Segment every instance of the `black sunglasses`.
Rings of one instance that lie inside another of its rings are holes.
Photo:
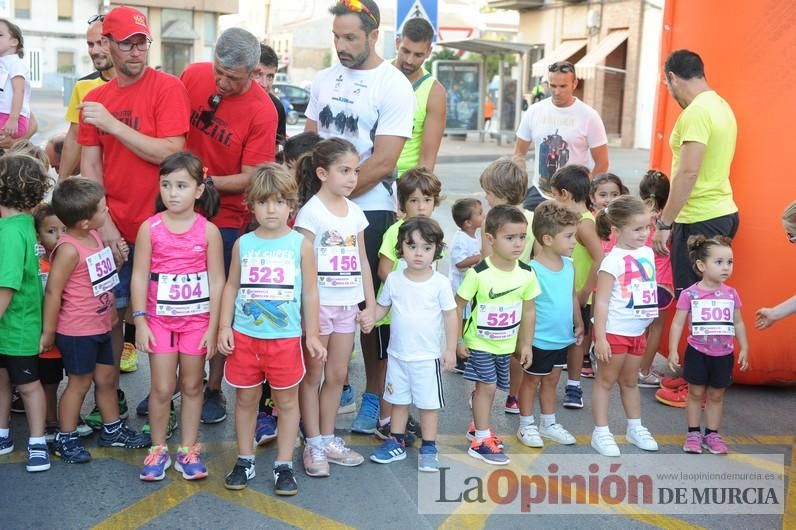
[[[205,128],[209,127],[211,124],[217,109],[222,99],[222,95],[218,94],[212,94],[208,99],[209,110],[205,110],[201,112],[199,118],[203,123]]]
[[[558,62],[551,64],[548,68],[548,72],[575,73],[575,69],[574,65],[568,62]]]
[[[104,22],[105,15],[103,14],[96,14],[89,18],[87,23],[90,25],[98,21],[102,22],[103,20]]]

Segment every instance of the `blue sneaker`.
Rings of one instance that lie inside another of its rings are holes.
[[[183,478],[187,480],[195,480],[205,478],[209,475],[207,469],[200,459],[200,444],[195,444],[189,448],[182,447],[178,449],[175,465],[175,470],[182,473]]]
[[[150,447],[152,442],[150,436],[136,432],[129,428],[126,424],[122,423],[115,432],[108,432],[104,425],[98,440],[99,447],[120,447],[128,449],[136,449]]]
[[[359,411],[352,424],[351,431],[355,433],[368,434],[373,434],[376,432],[380,406],[379,396],[375,393],[365,392],[362,395],[362,399]]]
[[[468,451],[468,455],[491,465],[505,465],[509,463],[509,459],[498,444],[497,438],[492,436],[479,443],[476,438],[472,441]]]
[[[65,463],[74,464],[88,463],[91,459],[91,455],[83,446],[76,431],[71,433],[66,433],[60,432],[56,435],[54,452],[56,456],[59,456]]]
[[[438,451],[436,446],[424,445],[419,449],[418,456],[418,471],[433,473],[439,471]]]
[[[355,394],[355,388],[350,384],[347,390],[344,386],[341,396],[339,407],[337,413],[339,414],[343,414],[355,412],[356,408]]]
[[[394,437],[390,437],[378,448],[374,452],[370,457],[371,461],[378,463],[385,464],[406,459],[407,454],[403,444],[399,443]]]
[[[571,409],[582,409],[584,405],[582,397],[583,393],[582,387],[571,385],[567,385],[565,389],[565,396],[563,402],[563,407]]]
[[[151,447],[145,460],[144,465],[138,477],[144,481],[159,481],[164,479],[166,470],[170,467],[171,461],[167,446],[163,445],[157,445]]]
[[[8,454],[12,452],[14,448],[13,441],[9,430],[9,435],[5,437],[0,437],[0,455]]]
[[[27,448],[28,458],[26,468],[27,472],[37,472],[49,470],[51,466],[50,462],[48,449],[46,444],[29,444]]]
[[[257,418],[256,422],[255,443],[258,445],[262,445],[276,438],[278,433],[277,422],[277,418],[264,412],[259,412]]]

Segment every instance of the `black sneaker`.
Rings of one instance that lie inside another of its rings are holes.
[[[464,374],[466,361],[467,360],[460,358],[457,357],[456,362],[454,369],[453,368],[454,373],[460,374]]]
[[[413,445],[417,439],[422,439],[422,433],[420,423],[410,414],[407,422],[406,429],[405,446],[409,447]]]
[[[91,459],[91,455],[82,445],[76,432],[71,433],[58,433],[55,438],[54,449],[55,455],[60,457],[64,463],[71,464],[75,464],[88,463]]]
[[[584,407],[582,398],[583,392],[582,388],[577,386],[571,385],[567,385],[565,391],[565,396],[563,402],[563,407],[571,409],[581,409]]]
[[[18,390],[15,389],[12,395],[11,410],[12,413],[16,413],[23,414],[25,413],[24,403]]]
[[[298,494],[298,488],[293,469],[286,464],[283,464],[273,469],[274,483],[274,494],[282,496],[290,496]]]
[[[220,390],[216,391],[208,389],[205,389],[203,406],[201,416],[201,422],[207,424],[219,423],[226,418],[226,401],[221,391]]]
[[[241,490],[246,488],[248,481],[252,479],[256,476],[254,463],[246,459],[238,458],[233,469],[225,478],[224,485],[227,489],[234,490]]]
[[[148,416],[148,406],[149,394],[147,394],[145,398],[139,402],[136,408],[136,414],[139,416]]]
[[[151,446],[151,438],[145,434],[139,433],[129,428],[124,422],[114,433],[108,433],[103,426],[98,442],[99,447],[120,447],[128,449],[134,449],[145,448]]]

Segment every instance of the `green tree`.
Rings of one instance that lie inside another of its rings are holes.
[[[437,51],[434,51],[424,65],[424,68],[431,73],[434,62],[438,60],[459,60],[460,58],[455,50],[448,48],[443,47]]]

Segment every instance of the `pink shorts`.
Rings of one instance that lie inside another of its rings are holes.
[[[336,306],[320,305],[319,319],[320,335],[324,336],[333,333],[354,333],[356,329],[356,319],[358,312],[358,308],[356,305],[348,306]]]
[[[28,117],[20,115],[18,121],[18,130],[15,138],[19,138],[23,136],[27,131],[28,127]],[[6,113],[0,113],[0,129],[2,129],[6,124],[10,115]]]
[[[300,337],[273,339],[258,339],[238,332],[233,329],[234,347],[233,353],[227,357],[224,370],[224,376],[229,385],[238,388],[250,388],[258,386],[267,380],[272,389],[279,390],[291,388],[300,383],[305,373],[305,368]]]
[[[156,343],[152,350],[154,354],[176,353],[177,352],[188,355],[206,355],[206,348],[200,346],[203,337],[206,332],[206,328],[189,331],[173,331],[165,326],[158,319],[149,319],[148,324]]]
[[[645,334],[635,337],[618,335],[606,333],[606,337],[611,349],[612,354],[628,354],[636,356],[642,356],[646,346],[646,336]]]

